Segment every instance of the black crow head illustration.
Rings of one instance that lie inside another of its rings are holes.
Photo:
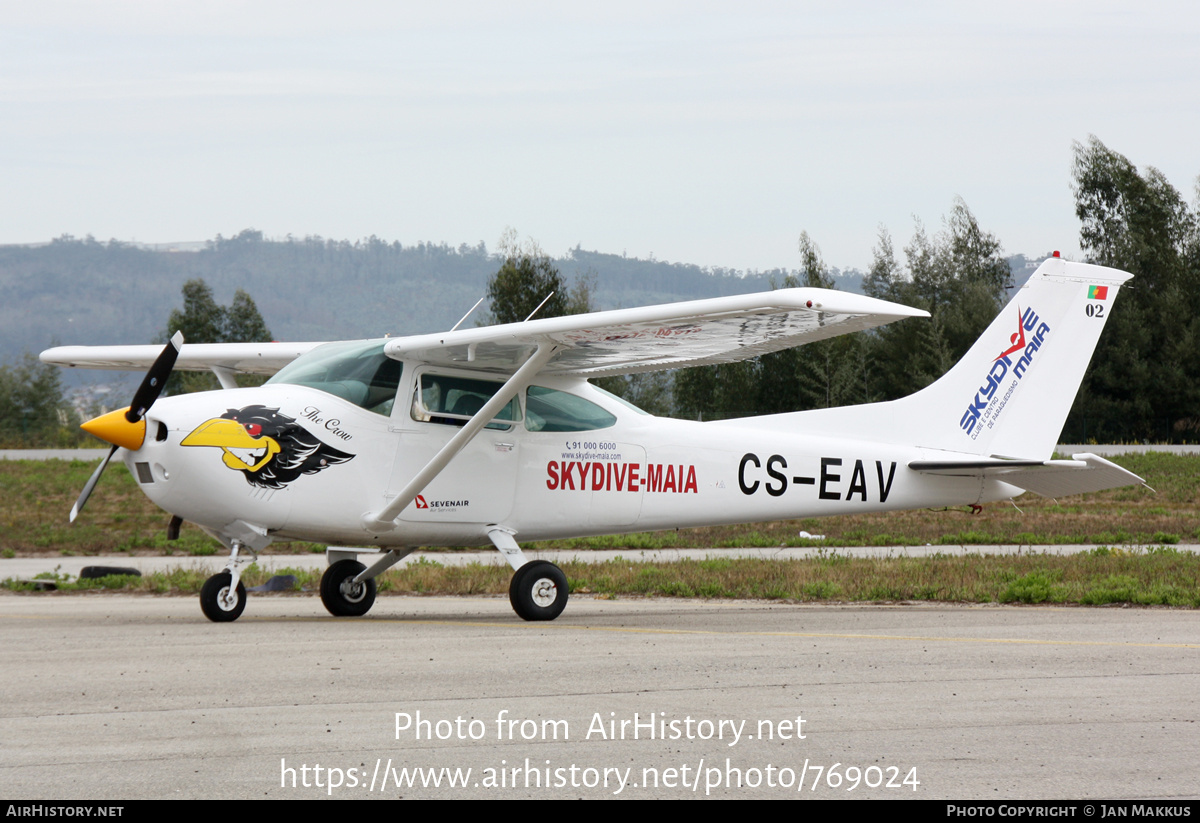
[[[204,422],[184,438],[181,445],[218,447],[223,450],[223,463],[230,468],[241,472],[249,484],[271,489],[281,489],[302,475],[318,473],[329,466],[346,462],[355,457],[322,442],[291,418],[275,409],[259,405],[252,405],[237,409],[229,409],[222,416]]]

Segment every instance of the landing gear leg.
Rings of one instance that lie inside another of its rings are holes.
[[[231,541],[231,553],[229,561],[224,571],[208,578],[200,592],[200,603],[202,611],[207,618],[214,622],[231,622],[237,620],[245,609],[246,601],[246,590],[240,579],[241,564],[256,561],[256,553],[250,548],[251,559],[239,556],[239,552],[244,546],[241,541]]]

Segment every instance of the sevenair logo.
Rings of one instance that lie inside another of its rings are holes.
[[[422,495],[418,495],[415,499],[415,508],[420,509],[438,511],[452,509],[464,508],[469,506],[469,500],[426,500]]]
[[[1051,330],[1032,309],[1019,310],[1017,329],[1010,337],[1009,346],[996,357],[986,376],[986,382],[979,388],[960,420],[960,427],[972,440],[977,439],[982,431],[994,427],[1000,415],[1029,369],[1036,354]]]
[[[237,409],[230,409],[220,417],[205,421],[184,438],[180,445],[221,448],[225,467],[241,472],[249,484],[263,488],[282,489],[302,475],[315,474],[330,466],[347,462],[355,457],[322,442],[298,424],[296,420],[276,409],[258,405],[252,405]]]

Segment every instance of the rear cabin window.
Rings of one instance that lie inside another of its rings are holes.
[[[575,432],[607,428],[616,424],[616,416],[597,405],[576,395],[552,389],[532,385],[527,392],[525,424],[527,430],[533,432]]]

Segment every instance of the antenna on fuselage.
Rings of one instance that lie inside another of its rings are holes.
[[[526,320],[522,322],[528,322],[556,292],[551,291],[525,319]]]
[[[483,301],[486,297],[486,295],[480,298],[464,316],[454,325],[450,331],[456,330],[473,312]]]

